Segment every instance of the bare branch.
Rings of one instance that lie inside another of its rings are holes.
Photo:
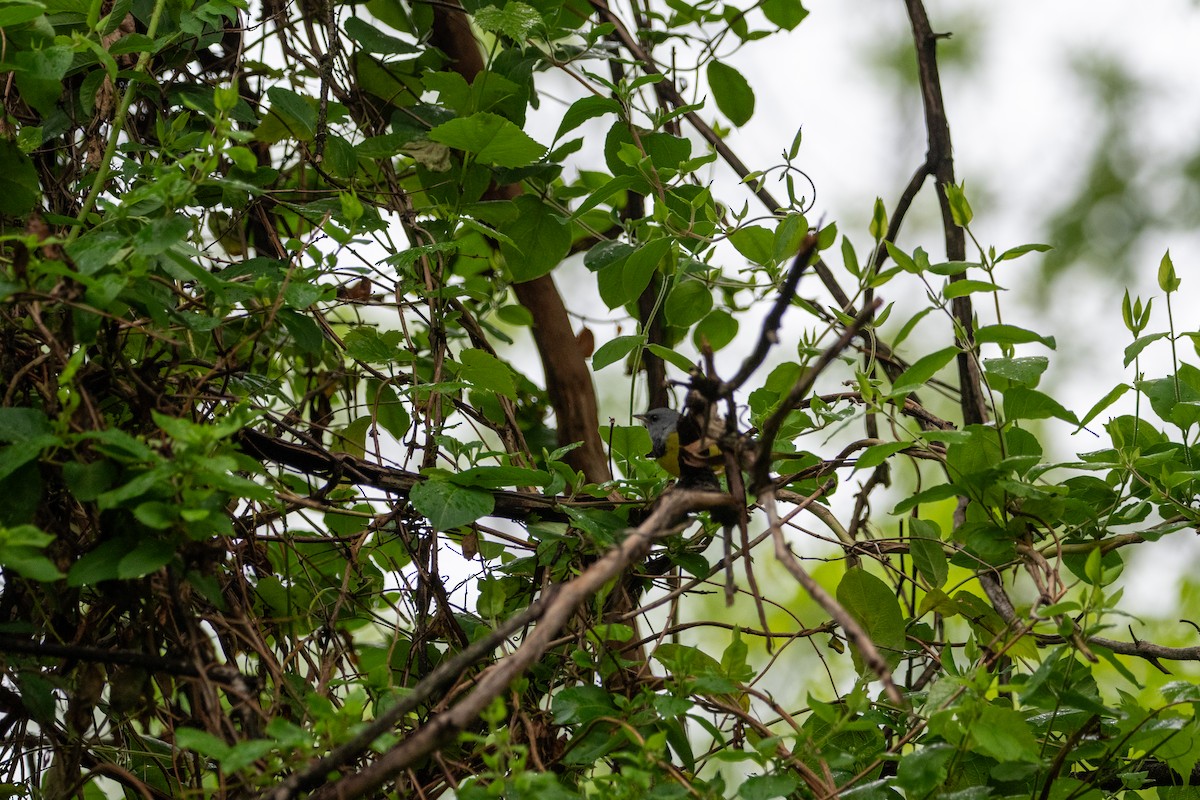
[[[631,564],[644,558],[654,541],[675,531],[680,519],[689,512],[727,506],[730,498],[722,493],[677,490],[664,495],[651,515],[621,542],[572,581],[560,585],[546,602],[538,625],[526,636],[518,649],[495,664],[482,675],[469,695],[407,736],[399,743],[362,770],[317,790],[312,796],[316,800],[363,796],[445,744],[475,720],[483,710],[532,664],[543,656],[560,630],[580,606]]]
[[[779,518],[773,489],[769,487],[757,496],[767,514],[768,523],[775,545],[775,556],[818,604],[838,623],[847,639],[858,651],[866,664],[882,683],[890,700],[898,706],[903,707],[907,704],[893,681],[889,667],[864,629],[834,597],[809,575],[787,545]]]

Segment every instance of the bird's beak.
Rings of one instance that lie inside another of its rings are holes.
[[[634,413],[633,418],[638,420],[642,422],[645,422],[646,418],[646,414],[635,414]]]

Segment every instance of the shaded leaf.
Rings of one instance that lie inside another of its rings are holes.
[[[490,493],[457,485],[449,481],[432,478],[414,485],[410,493],[410,500],[414,508],[428,519],[437,530],[449,530],[467,524],[491,513],[494,508],[494,498]]]
[[[480,162],[513,168],[525,166],[535,163],[545,154],[546,148],[535,141],[512,122],[498,115],[488,112],[481,112],[465,117],[451,120],[429,130],[428,139],[474,154]]]
[[[747,123],[753,115],[755,106],[755,97],[752,89],[742,74],[732,67],[718,61],[714,60],[709,62],[706,72],[709,85],[718,108],[734,125],[739,127]]]

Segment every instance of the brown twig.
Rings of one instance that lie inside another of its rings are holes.
[[[767,515],[768,523],[775,545],[776,557],[810,595],[840,626],[847,640],[857,649],[865,664],[880,680],[890,700],[899,707],[906,705],[904,699],[893,680],[887,662],[879,653],[872,640],[855,618],[806,571],[787,545],[778,513],[773,488],[767,487],[757,496]]]
[[[531,665],[542,657],[557,634],[579,607],[631,564],[644,558],[655,540],[673,531],[679,519],[688,512],[726,506],[729,496],[714,492],[676,491],[664,495],[655,511],[617,546],[591,565],[576,578],[560,586],[546,602],[539,623],[524,639],[518,649],[495,664],[481,676],[470,694],[417,729],[366,767],[314,792],[313,800],[328,800],[363,796],[451,740],[475,720],[483,710]]]
[[[862,310],[844,330],[835,343],[824,351],[792,388],[777,410],[764,422],[759,438],[752,472],[751,489],[756,492],[770,483],[769,472],[774,442],[785,419],[810,391],[817,378],[850,344],[882,303],[877,302]]]
[[[721,384],[718,393],[720,397],[729,397],[740,388],[763,362],[771,347],[778,343],[778,332],[783,316],[792,303],[800,280],[816,252],[818,243],[816,235],[808,234],[799,252],[793,259],[785,281],[778,291],[774,304],[762,323],[758,339],[753,350],[743,361],[737,373],[729,380]]]
[[[945,187],[956,183],[949,126],[938,72],[936,48],[939,36],[933,32],[922,0],[905,0],[913,32],[927,133],[928,149],[926,168],[931,170],[937,182],[937,195],[942,215],[947,258],[952,261],[966,260],[965,232],[955,223]],[[965,425],[978,424],[989,418],[986,398],[981,390],[981,379],[976,356],[973,332],[974,321],[970,296],[963,296],[952,299],[952,312],[960,327],[961,338],[959,344],[962,350],[957,356],[962,397],[961,402]],[[966,278],[962,274],[951,277],[952,281]]]
[[[489,655],[506,639],[542,615],[555,594],[551,590],[521,612],[508,619],[487,635],[473,642],[450,658],[440,664],[408,693],[347,742],[340,745],[325,756],[310,763],[308,767],[290,776],[270,791],[260,795],[260,800],[289,800],[299,793],[313,789],[320,785],[331,771],[344,767],[365,752],[375,740],[389,731],[409,713],[431,698],[433,694],[460,676],[464,671]]]

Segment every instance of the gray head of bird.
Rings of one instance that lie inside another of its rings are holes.
[[[643,414],[635,414],[634,418],[639,420],[646,428],[652,441],[653,455],[660,455],[665,451],[667,443],[667,437],[676,430],[681,413],[673,409],[659,406]]]

